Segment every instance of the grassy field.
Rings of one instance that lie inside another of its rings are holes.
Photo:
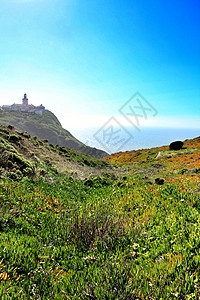
[[[35,176],[24,176],[19,180],[10,180],[3,172],[0,181],[0,291],[1,299],[138,299],[200,299],[200,177],[200,138],[184,142],[185,149],[178,151],[170,151],[165,147],[122,153],[110,156],[105,160],[119,165],[110,169],[105,171],[87,178],[68,176],[63,172],[53,172],[47,165],[45,170],[51,172],[51,182],[47,176],[41,176],[35,171]],[[156,185],[155,179],[162,176],[165,181]]]

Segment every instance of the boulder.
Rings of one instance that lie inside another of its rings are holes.
[[[183,145],[183,142],[181,141],[174,141],[176,142],[172,142],[169,146],[169,149],[172,150],[178,150],[182,149]]]
[[[155,183],[159,185],[163,185],[164,183],[164,179],[160,178],[156,178],[155,181]]]

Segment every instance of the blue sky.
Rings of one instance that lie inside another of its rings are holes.
[[[55,113],[65,128],[73,132],[74,128],[93,126],[99,126],[113,115],[128,126],[119,112],[120,107],[138,90],[159,112],[153,120],[150,116],[146,125],[153,126],[200,127],[200,0],[183,1],[173,0],[164,1],[156,0],[131,1],[127,0],[18,0],[0,0],[0,105],[16,103],[20,103],[25,91],[28,95],[30,102],[36,105],[42,104]]]

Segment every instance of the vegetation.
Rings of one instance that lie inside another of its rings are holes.
[[[47,178],[51,178],[51,173],[60,172],[69,176],[74,174],[78,178],[83,178],[88,177],[92,174],[95,175],[114,168],[109,163],[96,159],[93,157],[75,150],[59,146],[50,144],[45,140],[39,140],[36,136],[32,137],[26,132],[21,132],[17,131],[11,126],[0,125],[0,169],[2,174],[10,179],[19,180],[26,176],[34,176],[36,179],[42,173]]]
[[[13,130],[6,127],[1,127],[1,147],[6,143],[7,151],[12,153],[16,151],[34,166],[34,175],[17,180],[5,178],[8,171],[2,165],[2,173],[0,183],[0,234],[0,294],[2,299],[182,299],[200,299],[200,293],[200,195],[199,176],[200,138],[184,142],[185,149],[175,152],[164,147],[117,154],[108,157],[107,161],[118,164],[118,169],[106,162],[96,160],[65,148],[55,147],[41,140],[25,137],[21,133],[12,132],[14,135],[23,137],[18,146],[18,139],[8,138]],[[70,163],[79,173],[79,177],[69,168],[64,172],[61,168],[62,163]],[[164,179],[160,185],[156,179],[162,175]],[[21,142],[28,150],[20,149]],[[58,159],[56,171],[53,162]],[[39,157],[38,148],[43,153]]]
[[[101,150],[87,146],[78,140],[74,137],[73,137],[71,133],[63,128],[60,123],[56,116],[52,112],[45,110],[42,115],[39,115],[34,113],[19,111],[0,111],[0,123],[6,125],[10,125],[14,126],[17,130],[22,131],[28,132],[31,136],[36,136],[41,139],[47,139],[51,143],[55,145],[57,144],[63,146],[80,151],[87,154],[91,155],[97,158],[106,157],[107,153]]]

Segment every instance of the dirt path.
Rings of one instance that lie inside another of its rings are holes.
[[[161,157],[161,152],[159,152],[155,159],[159,159],[157,158]]]

